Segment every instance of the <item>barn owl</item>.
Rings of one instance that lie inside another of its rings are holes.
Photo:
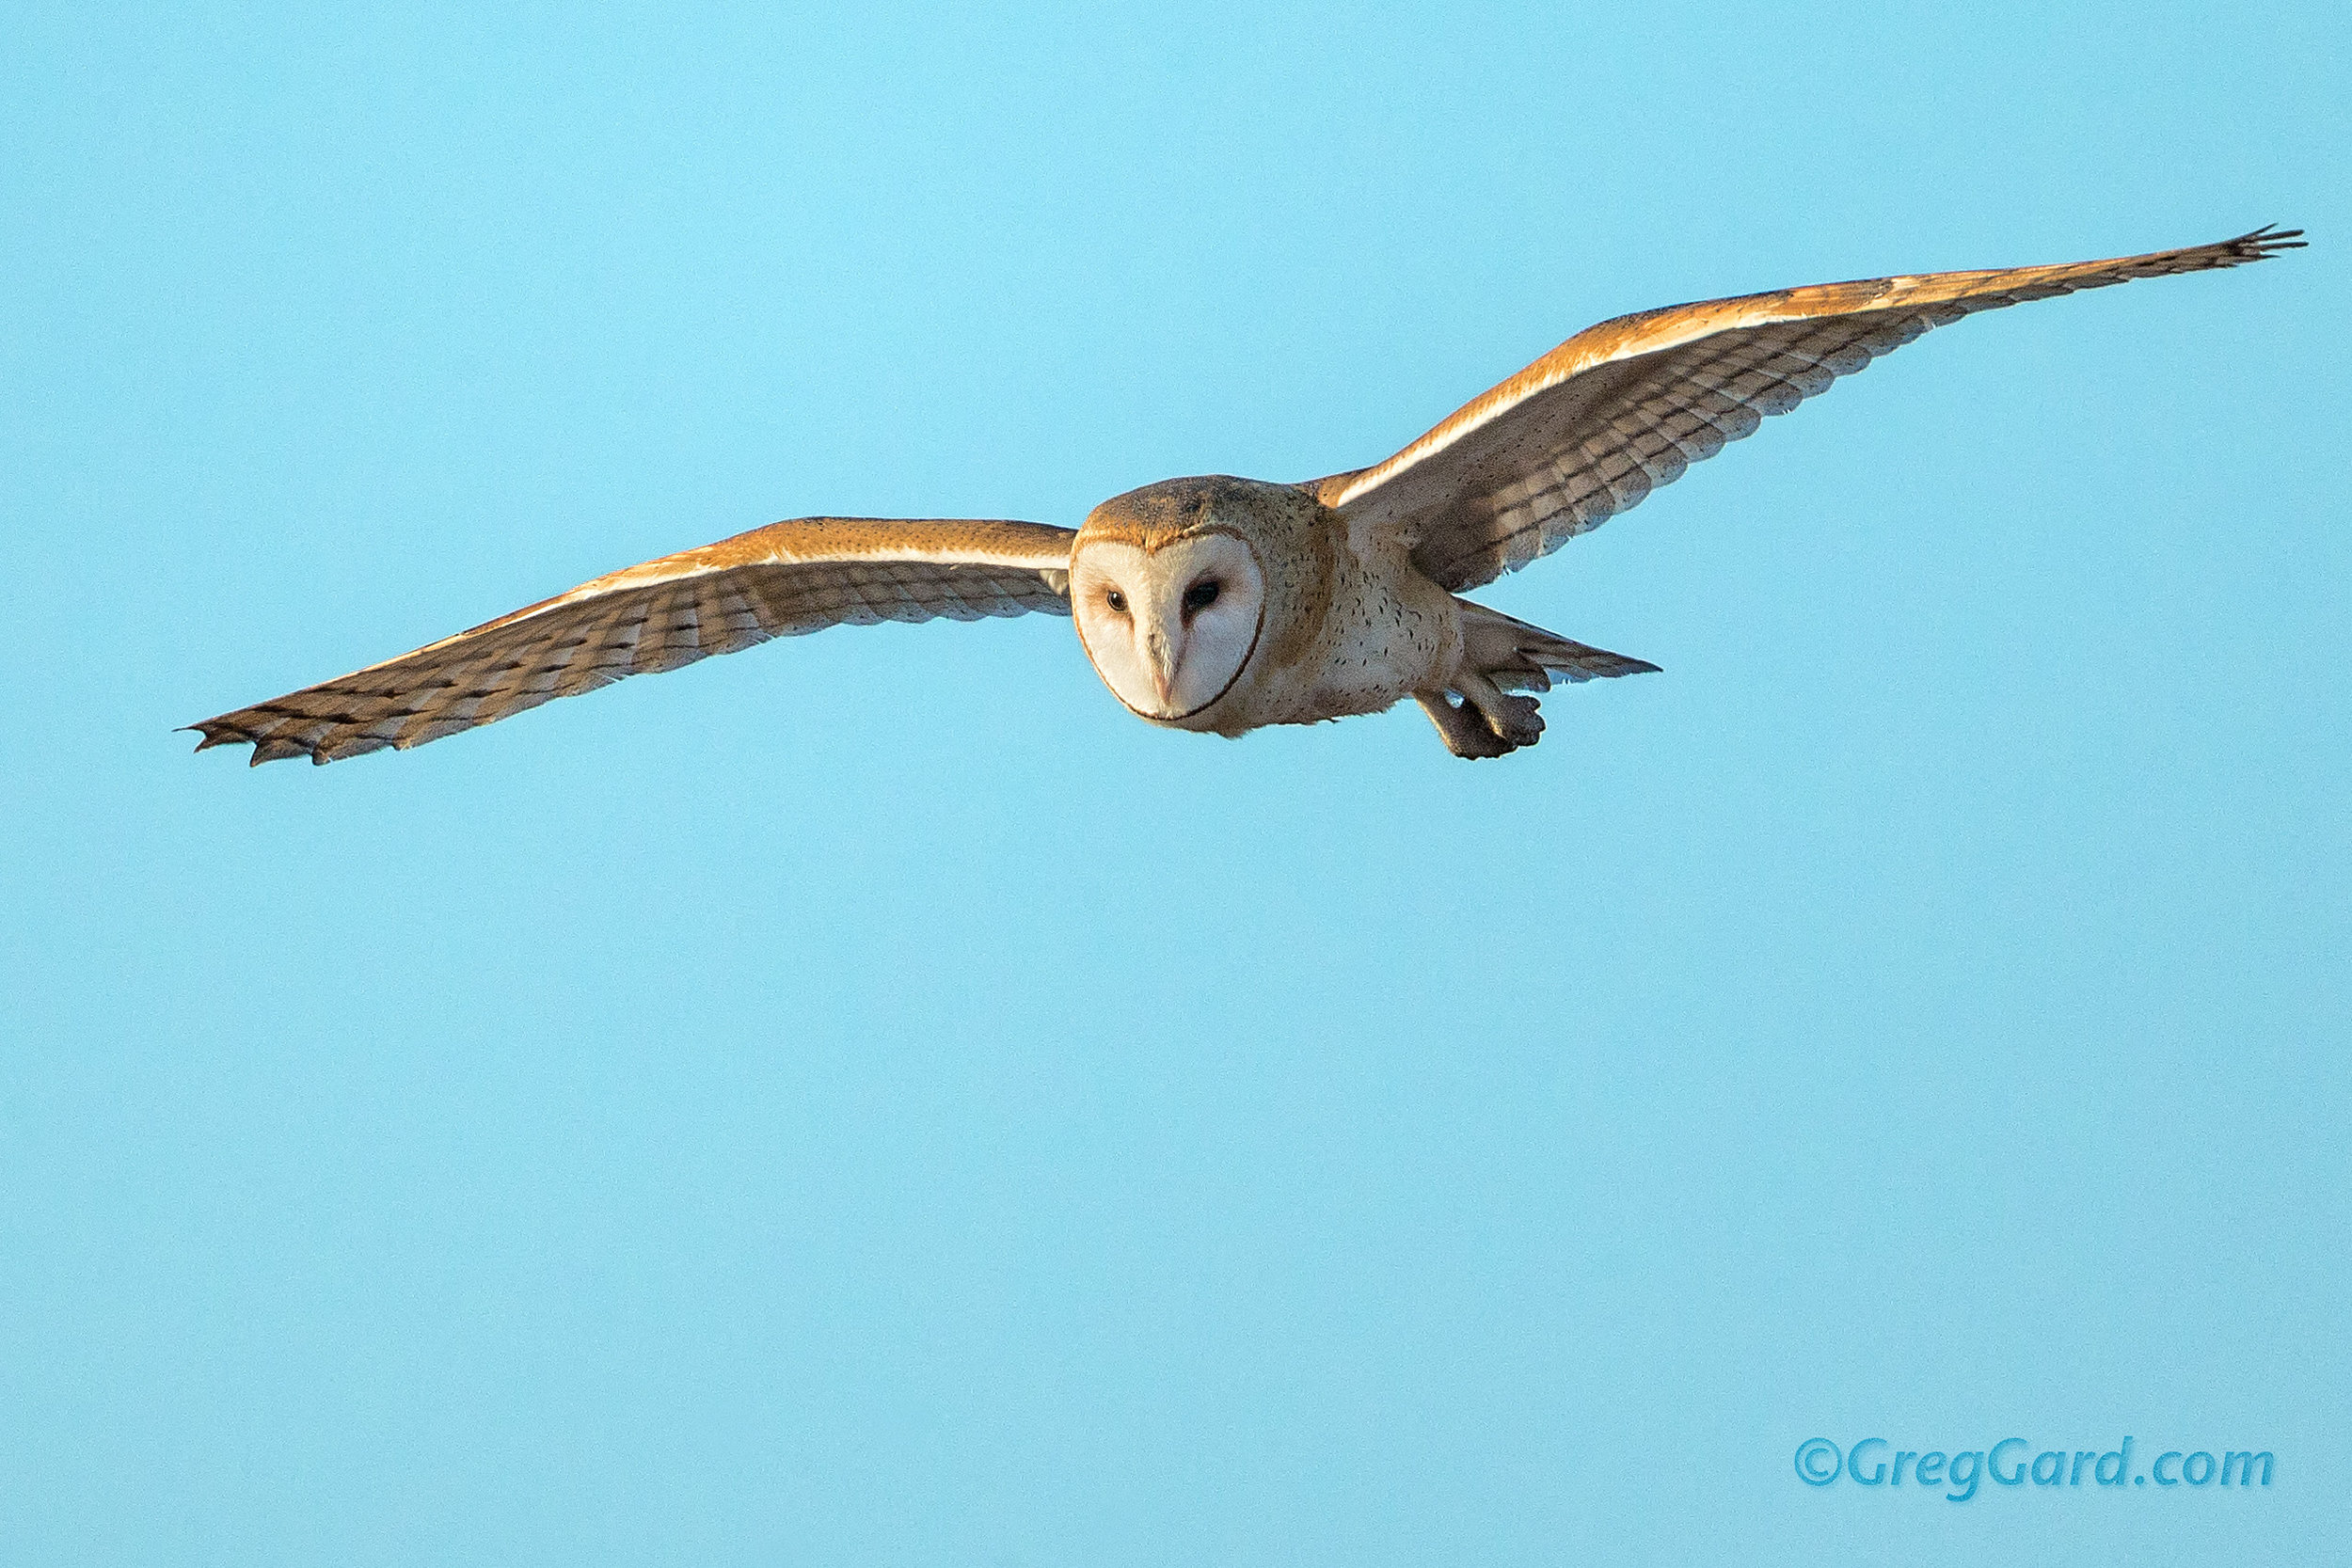
[[[2217,244],[2084,263],[1912,276],[1807,287],[1656,309],[1613,319],[1577,334],[1378,465],[1295,484],[1216,476],[1163,481],[1102,502],[1076,531],[1029,522],[816,517],[785,521],[628,568],[390,660],[196,724],[204,747],[249,741],[252,764],[307,754],[316,763],[426,742],[625,677],[834,626],[1046,612],[1073,617],[1082,651],[1120,703],[1153,725],[1224,735],[1376,712],[1413,698],[1456,757],[1492,758],[1535,743],[1545,727],[1531,691],[1658,668],[1540,629],[1460,597],[1584,532],[1870,359],[1977,311],[2134,279],[2240,265],[2297,245],[2299,230],[2264,230]]]

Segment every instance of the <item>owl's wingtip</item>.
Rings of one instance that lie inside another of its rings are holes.
[[[217,720],[212,720],[174,728],[173,734],[195,733],[200,736],[193,750],[196,753],[216,746],[232,743],[250,738],[238,731],[235,725]]]
[[[246,743],[253,747],[247,765],[256,768],[264,762],[308,754],[316,762],[323,763],[332,759],[323,753],[323,748],[315,748],[289,739],[268,737],[257,735],[232,718],[220,718],[178,727],[171,733],[198,733],[201,737],[192,751],[199,752],[216,746]]]
[[[2239,259],[2252,261],[2264,260],[2289,249],[2307,247],[2306,231],[2299,228],[2281,229],[2275,223],[2266,225],[2227,243],[2230,246],[2244,253]]]

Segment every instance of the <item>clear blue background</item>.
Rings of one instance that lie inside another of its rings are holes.
[[[2348,41],[2338,7],[2034,4],[1997,7],[1231,9],[444,12],[11,8],[0,30],[0,598],[12,656],[0,670],[0,1559],[33,1563],[1458,1564],[2281,1560],[2342,1543],[2347,1350],[2352,681],[2347,673]],[[1486,597],[1668,673],[1555,695],[1543,747],[1497,765],[1452,760],[1416,712],[1228,741],[1153,732],[1120,712],[1057,619],[832,633],[637,682],[404,755],[250,771],[170,727],[385,657],[635,560],[809,512],[1079,518],[1108,493],[1201,470],[1295,480],[1375,460],[1579,326],[1630,309],[1813,280],[2111,255],[2220,238],[2272,219],[2309,225],[2314,248],[2260,267],[2029,306],[1931,335]],[[2128,1433],[2142,1462],[2164,1448],[2274,1450],[2268,1492],[1809,1489],[1792,1468],[1801,1440],[2107,1449]]]

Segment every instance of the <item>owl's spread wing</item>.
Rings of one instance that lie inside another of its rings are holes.
[[[1910,276],[1815,286],[1667,308],[1617,318],[1588,328],[1473,401],[1384,464],[1312,482],[1306,487],[1345,515],[1412,538],[1415,564],[1454,592],[1489,582],[1633,505],[1700,460],[1894,348],[1974,312],[2149,277],[2235,266],[2299,245],[2298,230],[2264,230],[2214,245],[2074,264]]]
[[[252,742],[252,764],[306,754],[319,764],[390,747],[405,749],[637,673],[673,670],[705,657],[834,626],[1070,612],[1065,592],[1073,531],[1025,522],[809,518],[782,522],[597,578],[571,591],[383,663],[190,726],[203,734],[198,748]]]

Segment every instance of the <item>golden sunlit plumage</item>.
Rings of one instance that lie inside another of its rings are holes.
[[[1645,311],[1590,327],[1482,395],[1382,464],[1295,485],[1216,477],[1164,482],[1103,503],[1077,531],[1027,522],[814,518],[783,522],[628,568],[386,662],[197,724],[203,747],[251,742],[253,763],[308,754],[317,764],[389,747],[406,748],[622,678],[833,626],[1074,610],[1086,654],[1121,703],[1154,724],[1226,735],[1382,710],[1413,696],[1457,756],[1496,756],[1535,741],[1543,725],[1528,689],[1657,668],[1559,637],[1456,597],[1559,546],[1871,359],[1974,312],[2144,277],[2238,266],[2298,245],[2298,230],[2265,230],[2217,244],[2093,262],[1915,276],[1801,288]]]

